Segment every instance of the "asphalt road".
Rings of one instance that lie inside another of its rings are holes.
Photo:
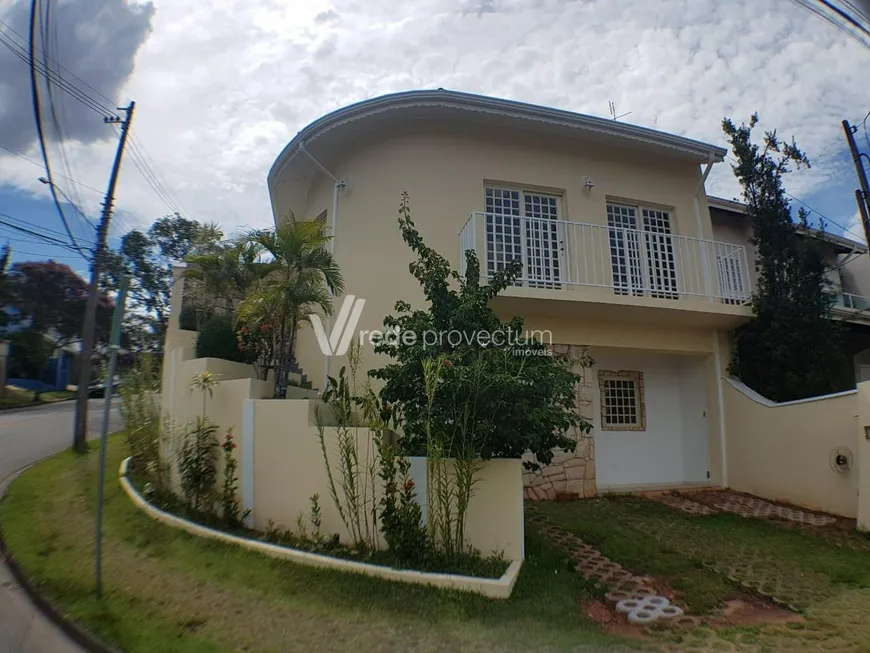
[[[74,414],[74,402],[61,402],[33,408],[0,411],[0,494],[9,475],[29,464],[71,446]],[[0,561],[0,653],[85,653],[82,649],[68,640],[64,634],[38,612],[15,582],[5,566]],[[94,399],[89,401],[89,438],[99,437],[104,399]],[[116,408],[112,412],[109,432],[119,431],[123,424]]]

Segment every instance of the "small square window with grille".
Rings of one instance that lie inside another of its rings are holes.
[[[598,375],[601,394],[601,429],[607,431],[645,431],[645,407],[643,393],[643,373],[638,371],[619,371],[599,370]]]

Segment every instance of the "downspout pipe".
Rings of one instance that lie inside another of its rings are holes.
[[[339,202],[339,195],[347,187],[347,183],[334,175],[311,154],[306,147],[305,141],[301,141],[298,148],[309,158],[322,173],[333,180],[334,184],[332,210],[330,216],[330,231],[331,237],[329,243],[329,250],[331,255],[335,256],[335,249],[337,233],[338,212]],[[328,352],[324,354],[324,363],[323,382],[322,391],[326,390],[328,382],[331,354]],[[332,334],[332,315],[327,315],[327,326],[326,330],[328,334]]]
[[[712,153],[708,158],[704,171],[693,196],[693,204],[696,217],[697,229],[697,237],[702,243],[701,247],[704,284],[708,302],[713,302],[711,266],[709,254],[707,247],[704,243],[703,223],[698,195],[702,190],[712,168],[714,161]]]
[[[722,376],[722,355],[719,332],[714,330],[713,337],[713,359],[716,387],[716,392],[720,454],[721,458],[721,483],[722,487],[728,487],[728,462],[726,428],[726,423],[724,411],[724,396]],[[703,223],[698,196],[705,184],[714,163],[713,156],[710,155],[693,197],[699,239],[703,240]],[[709,260],[709,255],[706,246],[702,250],[704,254],[703,259],[705,283],[708,300],[712,303],[711,270]]]

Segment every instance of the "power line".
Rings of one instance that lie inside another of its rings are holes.
[[[62,104],[55,102],[53,86],[50,82],[47,87],[51,119],[55,130],[60,156],[61,165],[68,178],[73,178],[72,167],[69,160],[64,143],[64,134],[65,128],[62,128]],[[56,24],[51,21],[51,0],[46,1],[45,16],[42,34],[43,64],[46,70],[50,70],[50,61],[49,52],[53,47],[56,52],[57,32]],[[75,197],[70,197],[58,187],[58,189],[82,220],[86,229],[95,228],[81,208],[83,202],[76,187],[72,185],[70,193]]]
[[[859,33],[836,19],[829,13],[819,9],[811,0],[791,0],[797,5],[809,11],[822,19],[834,27],[850,36],[864,46],[870,49],[870,39],[866,39]],[[868,32],[865,28],[861,26],[859,22],[845,12],[841,12],[852,26],[857,26],[861,32]],[[819,0],[819,3],[831,9],[840,15],[841,10],[838,10],[832,6],[825,0]]]
[[[34,226],[32,223],[4,212],[0,212],[0,214],[7,222],[10,221],[16,223],[16,227],[30,228]],[[66,237],[65,233],[46,227],[40,225],[37,229],[41,230],[37,233],[45,232],[46,233],[62,239]],[[95,241],[81,239],[81,242],[90,245],[95,244]],[[62,240],[68,248],[69,244]]]
[[[59,61],[53,60],[56,65],[65,72],[83,84],[89,89],[105,100],[107,104],[105,106],[111,109],[115,106],[115,102],[90,84],[85,80],[79,77],[67,68],[62,65]],[[11,32],[17,36],[22,42],[27,43],[27,39],[4,21],[0,19],[0,24],[6,27]]]
[[[69,244],[62,240],[51,237],[11,223],[4,220],[0,220],[0,225],[16,232],[28,235],[33,239],[37,240],[46,244],[61,247],[72,250],[73,249]]]
[[[850,229],[831,219],[802,200],[783,190],[783,192],[786,196],[802,205],[810,211],[816,214],[825,221],[838,227],[844,231],[844,233],[848,233],[862,241],[864,240],[864,236],[860,236]],[[735,163],[740,163],[735,159],[730,154],[726,154],[727,158]]]
[[[43,252],[33,252],[15,249],[10,250],[14,256],[16,254],[22,255],[43,257],[49,260],[58,259],[72,260],[73,259],[77,260],[81,257],[73,255],[47,255]]]
[[[35,41],[37,13],[39,6],[39,0],[32,0],[30,14],[30,69],[32,106],[37,129],[38,138],[53,200],[65,229],[74,247],[87,259],[87,257],[76,241],[60,203],[54,186],[43,126],[39,100],[39,92],[37,79],[36,56],[36,45]]]
[[[172,198],[171,194],[161,182],[157,174],[147,162],[141,146],[137,140],[132,139],[130,143],[130,158],[142,177],[154,192],[157,197],[169,208],[170,212],[181,214],[179,206]]]
[[[60,88],[85,106],[106,117],[112,117],[117,115],[112,108],[108,105],[90,95],[65,78],[60,73],[56,73],[37,60],[37,69],[49,82],[53,82]],[[26,64],[30,65],[30,57],[28,44],[29,40],[10,27],[7,23],[3,22],[3,25],[20,39],[21,44],[0,29],[0,42],[8,48],[12,53]],[[72,73],[67,71],[71,75],[90,88],[92,87]],[[45,56],[45,52],[35,46],[34,50]]]
[[[0,144],[0,148],[19,158],[32,164],[42,169],[44,165],[4,145]],[[57,173],[55,173],[55,176],[64,178],[73,183],[100,194],[105,192],[76,180]]]
[[[178,196],[168,182],[162,175],[147,151],[143,143],[133,134],[131,134],[134,148],[139,150],[144,160],[149,166],[157,180],[165,190],[167,195],[172,201],[178,210],[175,211],[178,213],[187,214]]]
[[[114,115],[108,111],[99,103],[95,101],[89,96],[63,78],[54,74],[51,70],[47,70],[38,60],[33,63],[36,71],[46,79],[48,83],[53,83],[59,88],[85,106],[104,117],[108,117]],[[30,61],[29,56],[21,46],[14,42],[0,31],[0,44],[4,45],[17,57],[24,62],[29,65]],[[39,49],[34,48],[35,52]]]

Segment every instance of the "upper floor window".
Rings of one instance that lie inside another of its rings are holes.
[[[563,279],[561,250],[564,243],[564,226],[561,222],[561,196],[519,189],[487,187],[485,191],[486,265],[487,276],[492,276],[495,272],[503,269],[510,260],[521,260],[523,268],[518,285],[547,288],[560,288]]]
[[[651,208],[613,203],[608,203],[606,208],[614,292],[618,294],[645,295],[663,298],[678,299],[678,292],[675,251],[671,230],[671,216],[669,212]]]

